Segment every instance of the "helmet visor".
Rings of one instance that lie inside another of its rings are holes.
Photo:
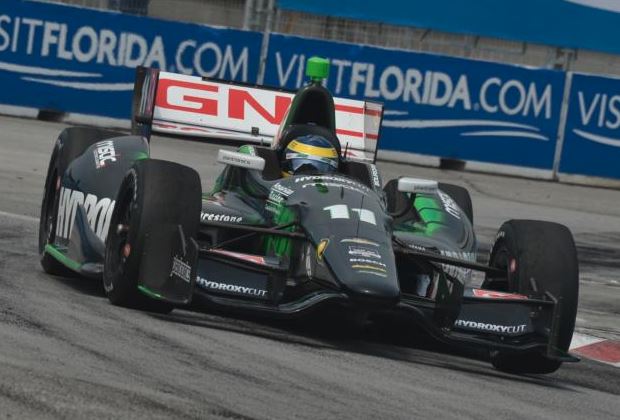
[[[306,165],[306,168],[310,167],[311,168],[318,173],[331,173],[336,171],[338,167],[337,159],[325,158],[309,155],[294,153],[287,153],[286,158],[290,165],[291,172],[294,173],[303,166]]]

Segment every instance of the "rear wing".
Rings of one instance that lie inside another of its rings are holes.
[[[165,72],[150,68],[138,67],[136,75],[132,108],[132,133],[150,138],[151,132],[163,133],[195,138],[230,140],[253,143],[270,144],[278,132],[279,127],[287,112],[295,92],[271,88]],[[383,114],[383,103],[348,99],[335,97],[336,123],[336,134],[348,159],[375,162],[378,142]]]

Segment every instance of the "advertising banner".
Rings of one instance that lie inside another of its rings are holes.
[[[278,7],[282,9],[355,20],[372,21],[383,24],[414,27],[456,33],[499,38],[557,46],[567,48],[580,48],[620,54],[620,44],[616,41],[620,35],[620,1],[616,0],[471,0],[464,1],[446,0],[394,0],[372,1],[346,0],[278,0]]]
[[[451,158],[516,165],[542,169],[552,168],[565,80],[563,72],[507,65],[400,50],[395,50],[272,34],[270,39],[265,84],[294,89],[303,84],[305,62],[311,55],[320,55],[331,59],[331,71],[327,83],[328,88],[337,96],[376,100],[386,104],[379,148]]]
[[[570,92],[563,98],[567,75],[562,72],[415,52],[304,38],[272,33],[269,39],[264,85],[297,90],[305,81],[305,63],[309,57],[317,55],[330,58],[331,72],[326,84],[336,97],[383,102],[385,106],[380,136],[368,136],[367,141],[379,141],[379,149],[547,170],[552,170],[559,132],[563,135],[559,169],[560,173],[620,178],[620,79],[582,74],[570,74]],[[1,0],[0,8],[0,103],[45,110],[129,119],[136,65],[160,68],[167,72],[255,84],[259,68],[262,34],[253,32],[166,21],[99,10],[21,0]],[[173,90],[175,100],[202,103],[210,98],[199,90],[188,89],[179,100],[180,91]],[[251,106],[271,118],[267,106],[246,100]]]
[[[159,68],[168,71],[254,83],[258,68],[261,34],[236,30],[173,22],[123,14],[48,3],[42,3],[18,0],[1,0],[0,6],[0,103],[64,112],[71,112],[129,119],[135,67],[141,65]]]
[[[237,140],[245,142],[257,142],[270,144],[276,136],[291,105],[294,93],[262,87],[254,87],[227,81],[221,82],[173,73],[159,72],[155,98],[146,99],[154,102],[153,119],[153,131],[195,137]],[[342,150],[347,150],[347,158],[374,161],[378,136],[381,124],[382,104],[344,98],[333,97],[335,112],[335,128]]]
[[[560,169],[561,173],[588,175],[602,177],[620,178],[620,79],[573,73],[572,78],[571,91],[568,108],[568,113]]]

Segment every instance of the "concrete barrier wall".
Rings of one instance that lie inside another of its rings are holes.
[[[255,83],[261,67],[261,49],[265,47],[264,84],[295,89],[303,83],[304,61],[312,55],[327,56],[333,63],[327,85],[338,96],[373,99],[385,102],[386,109],[379,147],[389,156],[432,156],[469,161],[504,172],[523,172],[551,178],[561,173],[620,179],[620,80],[610,78],[502,64],[437,55],[273,34],[264,42],[262,33],[175,22],[61,5],[20,0],[5,0],[0,3],[0,101],[4,110],[36,109],[53,112],[79,114],[85,123],[94,117],[120,121],[129,119],[134,70],[137,65],[158,67],[168,71]]]

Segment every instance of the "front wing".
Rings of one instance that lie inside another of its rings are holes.
[[[296,295],[287,295],[288,263],[278,258],[236,252],[216,247],[197,246],[193,240],[186,240],[179,229],[169,228],[159,234],[152,234],[154,244],[175,243],[171,251],[157,254],[162,258],[156,259],[157,270],[148,269],[152,257],[142,261],[150,275],[141,280],[142,291],[148,290],[149,296],[181,303],[188,303],[195,292],[212,305],[285,317],[302,315],[324,304],[337,304],[371,312],[390,312],[407,314],[418,324],[439,340],[450,343],[466,344],[493,349],[520,351],[542,351],[548,358],[565,361],[579,360],[557,349],[558,319],[563,304],[551,295],[536,297],[465,287],[457,280],[445,276],[437,294],[432,298],[402,293],[399,301],[385,306],[368,306],[339,289],[335,285],[317,281],[307,281],[308,287]],[[412,258],[428,258],[438,263],[455,265],[498,274],[497,269],[475,263],[423,252],[407,250]],[[231,225],[238,229],[283,236],[296,240],[306,240],[305,234],[281,230],[284,226],[271,228]],[[169,259],[171,271],[162,270],[162,259]],[[186,266],[191,279],[179,272],[179,266]],[[164,242],[160,235],[168,236]],[[405,250],[395,248],[396,253]]]

